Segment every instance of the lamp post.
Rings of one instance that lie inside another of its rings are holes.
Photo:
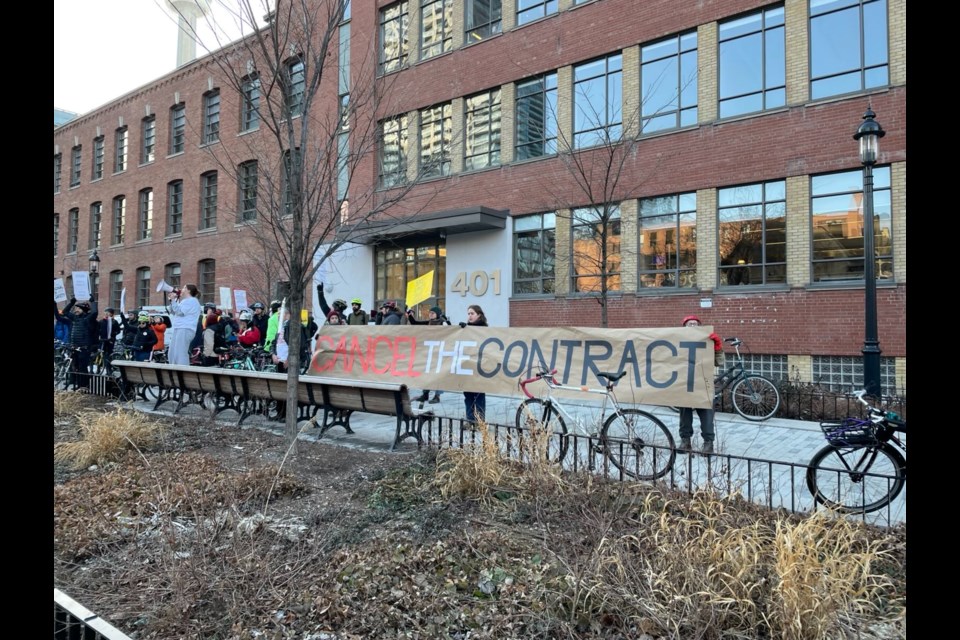
[[[864,383],[867,393],[877,398],[881,397],[880,372],[880,357],[881,351],[879,347],[877,313],[874,238],[873,178],[872,169],[879,156],[879,139],[886,135],[880,124],[874,120],[875,114],[869,105],[853,138],[859,141],[860,160],[863,166],[863,194],[862,203],[864,234],[865,320],[863,354]]]

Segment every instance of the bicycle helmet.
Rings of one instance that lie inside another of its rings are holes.
[[[684,317],[682,321],[682,326],[687,326],[688,322],[695,321],[702,325],[701,319],[695,315],[689,315]]]
[[[356,297],[351,300],[351,304],[362,305],[362,301],[360,298]]]
[[[239,315],[239,320],[244,321],[249,321],[252,319],[252,315],[250,311],[244,310]]]
[[[264,304],[259,302],[255,302],[251,307],[251,309],[255,310],[260,309],[265,309],[265,305]]]

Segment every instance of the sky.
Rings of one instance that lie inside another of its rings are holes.
[[[175,70],[176,65],[177,43],[177,23],[175,15],[164,0],[54,0],[54,107],[83,114]],[[204,40],[204,27],[202,19],[197,28]],[[203,47],[197,46],[198,55],[203,55]]]

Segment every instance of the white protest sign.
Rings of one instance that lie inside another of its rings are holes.
[[[64,282],[62,278],[54,278],[54,301],[59,303],[60,302],[65,302],[68,298],[65,287]]]
[[[90,291],[89,274],[84,271],[72,271],[72,277],[74,298],[79,301],[87,301],[91,299]]]
[[[231,310],[232,308],[232,298],[231,289],[228,287],[219,287],[220,303],[220,309]]]
[[[236,309],[241,310],[248,308],[247,298],[245,290],[234,290],[234,294],[236,303]]]

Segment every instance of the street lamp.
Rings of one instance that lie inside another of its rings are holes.
[[[880,374],[880,353],[878,334],[874,238],[873,177],[872,169],[879,156],[879,139],[886,135],[880,124],[874,120],[875,114],[869,105],[853,138],[859,141],[860,160],[863,166],[863,196],[862,200],[864,229],[865,320],[863,353],[864,382],[867,393],[877,398],[881,397]]]

